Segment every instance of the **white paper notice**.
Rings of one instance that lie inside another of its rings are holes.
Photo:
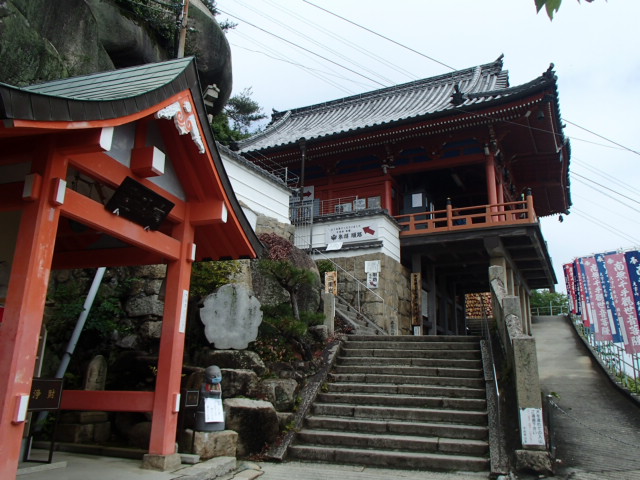
[[[544,428],[542,413],[542,409],[538,408],[524,408],[520,410],[521,436],[522,445],[545,445]]]
[[[222,402],[222,398],[204,398],[205,416],[205,423],[220,422],[224,422],[224,416]]]

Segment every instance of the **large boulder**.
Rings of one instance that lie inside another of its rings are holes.
[[[278,437],[279,429],[278,416],[272,404],[264,401],[241,398],[224,399],[224,407],[226,428],[237,432],[239,436],[237,455],[242,457],[261,452],[265,446],[270,444]]]
[[[259,378],[252,370],[240,369],[221,369],[222,375],[222,380],[221,385],[223,398],[227,398],[240,396],[251,397],[255,396],[258,391]]]
[[[260,383],[259,390],[266,400],[272,403],[277,412],[291,411],[295,407],[296,401],[296,394],[298,387],[298,383],[293,379],[272,378],[270,379],[265,379]]]
[[[73,76],[162,61],[170,58],[171,53],[167,49],[174,42],[169,39],[163,39],[145,22],[135,18],[120,8],[114,0],[0,0],[0,82],[20,86]],[[220,112],[230,97],[232,88],[231,53],[227,39],[214,17],[201,0],[191,0],[189,11],[189,31],[186,55],[196,55],[200,82],[203,88],[214,83],[219,89],[218,98],[210,113],[216,114]]]
[[[219,350],[203,349],[197,353],[196,362],[199,365],[215,365],[221,368],[234,369],[248,369],[254,371],[259,377],[266,373],[267,369],[264,363],[258,354],[252,351],[246,350]]]

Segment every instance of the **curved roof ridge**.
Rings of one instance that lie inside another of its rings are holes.
[[[319,110],[326,108],[332,108],[338,105],[354,102],[360,102],[366,99],[374,98],[378,96],[386,96],[393,92],[407,90],[411,90],[429,85],[434,85],[454,80],[454,78],[473,75],[479,67],[482,73],[488,74],[493,73],[497,75],[502,72],[503,62],[503,54],[496,60],[486,64],[470,67],[439,75],[400,84],[354,95],[320,103],[288,110],[293,115],[301,114],[308,111]]]

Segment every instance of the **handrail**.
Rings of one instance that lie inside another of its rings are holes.
[[[398,314],[398,310],[386,304],[384,298],[375,292],[364,283],[359,280],[353,275],[324,254],[323,252],[315,248],[311,248],[309,253],[320,255],[324,259],[330,261],[336,268],[340,270],[348,276],[351,280],[355,281],[358,288],[358,293],[361,285],[370,293],[376,297],[381,301],[383,308],[383,313],[386,307]],[[364,315],[358,307],[358,313],[364,316]],[[390,333],[385,331],[386,335]],[[381,328],[378,325],[377,328]]]
[[[394,216],[401,228],[400,236],[416,235],[439,232],[513,225],[537,223],[537,217],[534,210],[532,196],[528,194],[525,200],[516,201],[466,207],[453,207],[449,201],[445,210],[435,210]]]
[[[482,326],[483,336],[488,344],[491,361],[493,380],[497,401],[496,409],[498,426],[501,430],[500,399],[500,392],[498,382],[498,378],[495,366],[495,357],[491,333],[489,328],[488,319],[484,302],[484,298],[480,295],[480,299],[482,307]]]

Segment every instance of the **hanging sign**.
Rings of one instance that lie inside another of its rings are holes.
[[[378,239],[378,225],[367,222],[353,222],[353,223],[333,225],[326,228],[325,235],[325,243],[328,244],[335,242],[341,242],[345,243],[352,242],[358,242]]]

